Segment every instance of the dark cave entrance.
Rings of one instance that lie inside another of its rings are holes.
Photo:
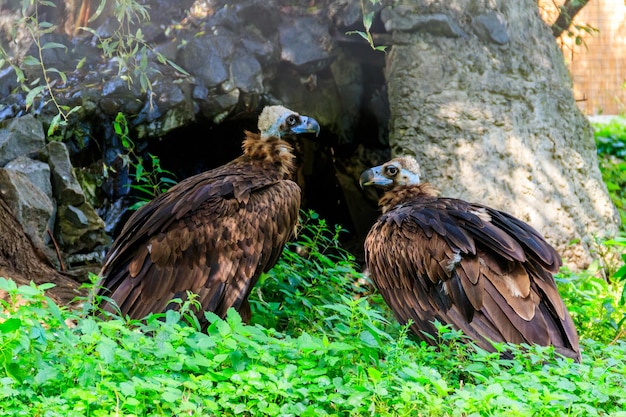
[[[151,139],[144,150],[144,154],[150,153],[159,157],[162,168],[174,173],[178,181],[224,164],[241,155],[241,141],[244,129],[256,131],[257,114],[250,114],[246,116],[239,116],[217,125],[208,121],[201,121],[187,127],[179,129],[159,139]],[[300,137],[296,143],[292,142],[296,150],[298,164],[297,181],[303,191],[302,210],[312,209],[328,222],[329,226],[341,224],[348,232],[343,235],[343,242],[352,252],[353,242],[357,237],[355,233],[356,227],[346,200],[346,196],[337,176],[337,158],[347,151],[337,144],[337,138],[324,128],[318,137]]]

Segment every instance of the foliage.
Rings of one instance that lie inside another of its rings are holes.
[[[21,17],[13,27],[15,32],[20,27],[24,27],[28,32],[35,46],[36,56],[27,55],[19,63],[0,45],[0,70],[9,64],[15,72],[20,89],[26,93],[25,101],[27,109],[32,108],[38,99],[45,100],[48,96],[58,112],[52,119],[48,131],[48,136],[53,137],[58,128],[67,126],[70,116],[81,109],[81,106],[68,107],[59,100],[57,91],[61,88],[66,88],[68,76],[65,71],[49,66],[44,58],[44,51],[54,49],[68,49],[65,44],[44,40],[43,36],[60,31],[59,26],[41,19],[39,12],[40,7],[58,7],[52,0],[22,0]],[[118,76],[127,81],[130,89],[132,82],[138,80],[142,92],[147,92],[150,100],[152,99],[152,77],[160,72],[149,59],[152,54],[159,63],[167,65],[184,75],[190,74],[160,53],[155,51],[145,40],[140,27],[133,31],[133,27],[150,19],[148,7],[135,0],[114,0],[114,16],[119,24],[111,36],[101,36],[93,29],[86,27],[79,28],[94,35],[98,40],[98,45],[106,59],[114,59],[118,66]],[[40,69],[40,78],[28,79],[21,66],[26,66]],[[100,4],[90,20],[96,19],[104,10],[107,0],[100,0]],[[78,70],[84,63],[84,58],[76,65]],[[54,76],[58,77],[60,83],[54,81]]]
[[[289,246],[282,254],[283,262],[278,263],[269,274],[265,274],[261,277],[257,290],[250,298],[254,322],[269,327],[290,333],[299,332],[313,328],[328,329],[332,326],[327,305],[347,303],[346,294],[364,294],[368,289],[357,268],[352,255],[338,246],[340,234],[346,231],[337,224],[331,233],[324,219],[320,219],[314,211],[303,213],[300,223],[301,232],[297,241]]]
[[[596,139],[597,151],[599,155],[612,155],[621,158],[626,158],[626,119],[618,118],[620,119],[615,119],[608,123],[594,123],[595,139]]]
[[[44,100],[48,97],[58,111],[51,121],[48,131],[48,136],[52,136],[59,127],[66,126],[70,116],[82,108],[78,106],[70,107],[59,102],[56,95],[53,81],[53,75],[59,76],[62,86],[67,83],[67,75],[63,71],[47,65],[44,59],[44,51],[54,49],[63,49],[67,50],[67,46],[56,42],[44,42],[42,37],[57,30],[58,26],[48,22],[40,20],[39,8],[44,6],[57,7],[50,0],[26,0],[22,2],[21,19],[14,26],[14,30],[21,25],[26,28],[36,48],[37,56],[28,55],[23,58],[22,65],[40,69],[40,78],[33,80],[27,80],[25,74],[20,65],[14,62],[4,48],[0,44],[0,69],[9,64],[14,70],[21,89],[26,93],[25,105],[27,109],[32,108],[37,98]],[[44,83],[39,83],[42,78]]]
[[[105,320],[90,314],[94,306],[87,300],[80,300],[82,308],[74,311],[56,305],[43,293],[50,285],[17,287],[13,281],[0,279],[0,289],[9,293],[0,314],[0,415],[64,416],[100,416],[117,415],[150,416],[190,415],[321,416],[434,416],[507,415],[576,416],[623,415],[626,404],[626,343],[619,339],[610,344],[586,337],[594,334],[582,329],[583,364],[556,357],[551,348],[529,347],[525,352],[513,346],[514,360],[506,360],[461,342],[459,333],[440,325],[441,347],[435,348],[414,341],[390,316],[388,309],[367,289],[367,279],[357,271],[351,257],[336,244],[341,228],[329,230],[324,221],[308,212],[297,244],[288,249],[276,268],[265,276],[252,306],[256,324],[245,325],[233,310],[224,321],[210,314],[211,323],[205,335],[187,324],[189,303],[182,304],[181,313],[173,310],[138,321],[115,317]]]
[[[600,168],[604,182],[606,183],[609,193],[613,202],[619,211],[622,224],[622,232],[626,232],[626,126],[626,121],[623,119],[614,120],[607,124],[594,123],[597,150],[600,161]]]
[[[132,168],[130,175],[134,182],[130,187],[138,191],[139,193],[137,202],[131,205],[130,209],[135,210],[169,189],[172,185],[176,184],[173,173],[161,167],[160,160],[158,156],[148,153],[150,165],[146,167],[142,158],[137,152],[135,144],[130,137],[128,123],[125,116],[121,113],[118,113],[113,123],[114,131],[120,140],[125,153],[119,155],[123,162],[123,166]],[[106,167],[105,174],[113,168]]]
[[[570,38],[574,38],[574,44],[577,46],[584,46],[587,50],[587,46],[586,39],[587,37],[596,35],[600,32],[598,29],[588,24],[572,24],[566,31],[567,36]]]
[[[385,52],[387,46],[380,45],[376,46],[373,39],[370,31],[375,13],[374,11],[367,11],[365,5],[364,0],[360,0],[360,5],[363,18],[362,19],[363,24],[365,32],[356,30],[347,32],[348,35],[355,34],[360,36],[367,41],[371,48],[375,50]],[[368,0],[373,5],[379,4],[381,0]]]
[[[88,27],[80,28],[95,36],[98,40],[98,47],[102,50],[104,57],[108,59],[115,58],[118,65],[118,76],[127,81],[129,89],[134,81],[138,80],[142,92],[148,92],[151,100],[152,82],[152,77],[160,73],[157,68],[149,63],[149,55],[154,55],[161,64],[167,64],[182,74],[189,75],[186,71],[160,53],[154,50],[145,40],[141,27],[134,28],[138,24],[150,20],[149,6],[134,0],[114,0],[114,15],[118,24],[111,36],[103,37],[95,30]],[[92,19],[101,14],[107,1],[101,0],[100,4]]]
[[[622,338],[626,335],[626,308],[624,296],[624,288],[626,283],[623,278],[614,280],[610,282],[599,273],[599,265],[596,261],[585,271],[575,273],[565,268],[556,276],[560,292],[570,312],[581,337],[590,338],[602,343],[611,343],[616,340]]]

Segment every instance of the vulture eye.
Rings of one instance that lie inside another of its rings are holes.
[[[294,115],[289,115],[286,120],[287,126],[292,127],[296,125],[298,121],[298,117]]]
[[[396,168],[396,167],[392,165],[385,168],[387,174],[392,177],[397,175],[398,173],[398,168]]]

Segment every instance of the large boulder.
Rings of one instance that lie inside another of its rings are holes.
[[[615,235],[619,219],[600,175],[592,130],[587,120],[576,106],[562,54],[555,43],[549,28],[541,19],[532,0],[514,2],[499,0],[494,2],[454,0],[437,5],[427,1],[405,2],[383,13],[385,24],[393,31],[394,44],[388,56],[387,78],[391,113],[390,144],[393,154],[414,154],[422,165],[423,179],[437,185],[444,195],[480,202],[512,213],[544,233],[571,265],[584,268],[593,257],[593,236]],[[427,14],[438,16],[430,25],[423,25]]]
[[[106,243],[110,240],[104,233],[104,223],[91,204],[87,200],[74,172],[66,145],[61,142],[51,142],[46,147],[46,154],[52,173],[53,192],[58,207],[55,234],[65,253],[71,254],[91,251],[98,246]]]
[[[49,234],[54,230],[55,208],[55,204],[54,200],[37,186],[23,173],[10,169],[0,168],[0,193],[11,209],[12,213],[21,225],[33,244],[43,253],[50,257],[52,253],[48,251],[46,243],[50,241]]]
[[[39,151],[45,144],[45,136],[41,122],[29,114],[24,116],[6,121],[0,125],[0,167],[5,165],[16,157]]]

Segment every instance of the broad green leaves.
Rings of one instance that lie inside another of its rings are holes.
[[[260,416],[461,416],[480,415],[503,416],[622,415],[626,404],[626,344],[623,339],[595,341],[586,337],[592,333],[582,328],[583,364],[556,357],[553,348],[506,346],[515,359],[506,360],[465,343],[459,331],[437,324],[439,346],[433,347],[411,340],[407,326],[399,326],[348,255],[337,243],[341,229],[329,230],[325,222],[312,212],[304,215],[304,227],[299,236],[298,254],[288,249],[276,268],[264,277],[252,306],[256,324],[246,325],[234,310],[229,311],[224,321],[207,312],[210,323],[206,333],[199,333],[187,313],[194,305],[193,297],[164,314],[152,315],[141,321],[112,316],[105,320],[95,314],[91,301],[82,300],[84,311],[74,311],[55,305],[44,293],[45,286],[18,286],[12,281],[0,277],[0,290],[7,294],[0,310],[0,416],[25,415],[101,416],[116,415],[159,416],[181,415]],[[596,320],[590,325],[598,329],[606,325],[602,313],[594,318],[593,313],[608,296],[606,284],[590,280],[594,270],[583,276],[566,271],[558,278],[573,312]],[[587,302],[589,309],[575,310]]]

